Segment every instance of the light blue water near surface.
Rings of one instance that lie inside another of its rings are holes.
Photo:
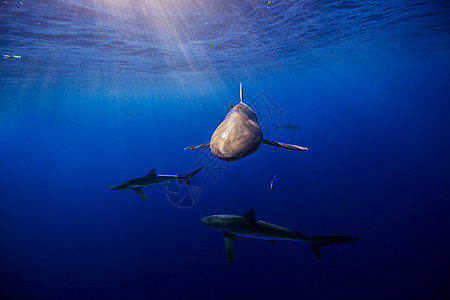
[[[450,28],[448,1],[193,1],[103,1],[3,1],[0,6],[0,295],[2,299],[216,299],[234,298],[375,299],[448,299],[450,166],[449,156]],[[239,82],[244,83],[244,98],[257,113],[267,139],[308,146],[309,152],[288,151],[264,145],[250,157],[228,164],[221,174],[213,169],[201,150],[186,152],[183,147],[208,141],[213,131],[229,111],[229,102],[239,103]],[[199,222],[203,216],[221,213],[241,215],[254,206],[256,218],[308,234],[345,235],[361,238],[353,243],[323,247],[323,261],[318,261],[308,246],[284,242],[271,243],[243,238],[236,239],[235,262],[230,267],[225,256],[223,235]],[[109,187],[127,179],[145,174],[152,168],[163,174],[185,174],[197,168],[199,159],[212,171],[197,174],[203,188],[199,204],[184,210],[170,204],[165,185],[146,188],[147,200],[140,199],[133,191],[108,191]],[[268,117],[261,100],[261,94],[280,110]],[[300,125],[300,130],[276,129],[271,123]],[[270,192],[270,180],[278,173],[274,191]]]

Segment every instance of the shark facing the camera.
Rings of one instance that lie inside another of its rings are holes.
[[[143,190],[143,188],[150,185],[163,184],[168,184],[172,180],[184,180],[188,186],[190,184],[190,180],[204,167],[202,167],[184,176],[180,175],[156,175],[156,168],[151,169],[146,175],[130,179],[116,185],[108,189],[111,190],[134,190],[139,197],[146,200],[146,196]]]
[[[192,150],[210,146],[213,154],[219,158],[228,161],[237,160],[253,153],[260,147],[262,143],[293,150],[304,151],[308,150],[307,148],[295,145],[280,143],[263,139],[263,134],[256,115],[251,108],[244,103],[243,98],[242,82],[240,85],[240,103],[234,108],[231,103],[231,109],[223,121],[216,129],[211,138],[210,142],[196,145],[185,148],[184,150]]]
[[[301,241],[308,243],[316,256],[320,261],[322,257],[320,251],[320,247],[345,242],[358,240],[358,237],[316,235],[310,236],[301,233],[295,230],[291,230],[255,219],[255,210],[252,208],[242,216],[230,215],[214,215],[202,218],[201,221],[206,225],[224,232],[226,255],[230,264],[233,264],[234,239],[239,236],[267,240],[274,243],[278,240],[285,240],[297,243]]]

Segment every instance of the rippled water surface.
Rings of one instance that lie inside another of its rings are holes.
[[[30,80],[44,76],[50,81],[55,77],[74,77],[85,84],[105,82],[112,84],[140,81],[148,82],[166,77],[190,77],[201,74],[219,78],[290,68],[303,68],[345,58],[348,54],[358,55],[379,50],[398,51],[406,48],[410,51],[423,54],[432,51],[449,51],[450,10],[448,1],[144,1],[140,0],[54,1],[5,1],[1,2],[0,41],[0,51],[2,55],[1,80],[3,84],[16,80]],[[19,55],[22,60],[10,59],[4,55]]]

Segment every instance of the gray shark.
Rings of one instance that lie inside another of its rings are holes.
[[[156,167],[150,170],[147,175],[127,180],[112,187],[108,190],[134,190],[137,194],[137,195],[143,199],[146,199],[146,196],[143,190],[143,188],[150,185],[163,184],[168,184],[169,181],[174,180],[185,180],[186,184],[190,186],[190,181],[194,175],[198,173],[204,167],[202,167],[184,176],[180,175],[156,175]]]
[[[297,243],[301,241],[309,244],[317,258],[321,261],[320,247],[338,243],[358,240],[358,237],[334,236],[329,236],[317,235],[309,236],[301,233],[261,221],[255,220],[255,210],[252,208],[242,216],[230,215],[214,215],[205,217],[201,219],[204,224],[224,232],[226,253],[227,259],[231,265],[233,261],[234,239],[238,236],[268,240],[273,243],[279,240],[285,240]]]
[[[185,148],[184,150],[192,150],[210,146],[212,153],[220,159],[228,161],[236,160],[251,154],[257,150],[263,143],[287,149],[304,151],[309,149],[299,146],[270,141],[263,138],[263,133],[256,115],[251,108],[244,103],[243,98],[242,82],[240,85],[240,103],[233,108],[231,104],[231,109],[223,121],[216,129],[211,138],[210,142],[196,145]]]
[[[273,122],[272,123],[276,128],[277,130],[281,128],[281,129],[285,129],[294,130],[300,129],[300,127],[296,125],[292,124],[289,121],[287,125],[278,125]]]

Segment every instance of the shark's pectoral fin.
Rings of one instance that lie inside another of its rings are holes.
[[[320,251],[320,247],[315,245],[310,245],[316,257],[320,260],[322,259]]]
[[[224,235],[225,243],[226,255],[230,265],[233,263],[234,243],[234,239],[235,239],[237,235],[225,232]]]
[[[190,146],[185,148],[184,150],[193,150],[206,147],[210,146],[210,142],[205,142],[207,143],[204,143],[196,145]]]
[[[300,146],[289,144],[282,143],[278,142],[271,141],[264,139],[263,138],[263,143],[283,148],[300,151],[304,151],[308,150],[308,148]]]
[[[136,193],[137,195],[143,199],[146,199],[146,196],[143,190],[143,188],[133,188],[133,189]]]

